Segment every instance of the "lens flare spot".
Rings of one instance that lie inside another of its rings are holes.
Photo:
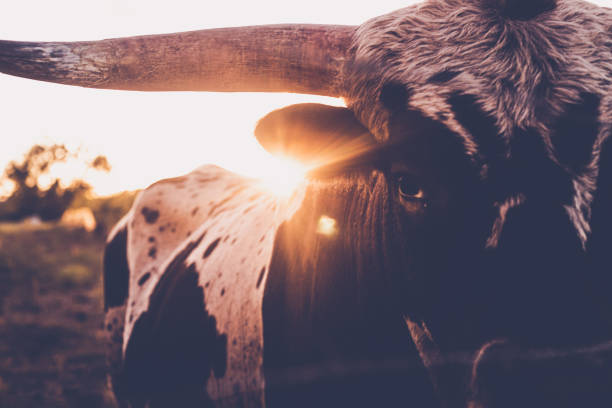
[[[337,223],[335,219],[327,216],[323,214],[319,219],[317,229],[317,233],[328,236],[334,236],[337,232]]]

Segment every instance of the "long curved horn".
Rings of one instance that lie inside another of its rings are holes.
[[[232,92],[291,92],[343,97],[341,74],[355,26],[311,25],[269,25],[244,27],[212,29],[171,34],[131,37],[85,42],[28,42],[0,41],[0,72],[12,75],[50,82],[96,88],[148,91],[209,91]]]

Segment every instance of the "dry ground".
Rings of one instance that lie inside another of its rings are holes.
[[[0,226],[0,407],[85,407],[90,408],[115,406],[106,381],[104,347],[102,327],[103,315],[101,262],[104,242],[103,238],[79,229],[69,229],[52,225],[29,226],[4,224]]]

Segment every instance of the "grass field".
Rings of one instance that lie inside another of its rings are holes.
[[[81,229],[70,229],[53,224],[29,225],[2,224],[0,228],[0,407],[34,407],[38,408],[57,407],[115,407],[112,396],[107,384],[102,326],[103,318],[102,285],[102,259],[104,238],[99,234],[88,233]]]

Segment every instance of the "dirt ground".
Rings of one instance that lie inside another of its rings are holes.
[[[52,225],[27,226],[23,225],[0,225],[0,407],[18,408],[23,407],[115,407],[112,394],[107,384],[102,324],[103,320],[102,279],[101,265],[104,241],[102,237],[77,229],[67,229]]]

